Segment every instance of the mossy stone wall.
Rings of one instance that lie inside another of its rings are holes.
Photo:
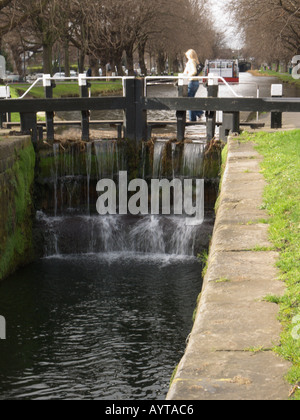
[[[26,136],[20,137],[0,137],[0,280],[4,279],[22,265],[27,263],[34,257],[32,238],[33,202],[33,194],[35,170],[35,152],[30,137]]]

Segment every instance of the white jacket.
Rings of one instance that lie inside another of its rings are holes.
[[[197,75],[197,62],[194,60],[188,60],[184,73],[184,75],[186,75],[192,77]],[[196,79],[189,79],[192,80],[198,80]]]

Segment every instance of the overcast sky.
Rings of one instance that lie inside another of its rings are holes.
[[[242,43],[241,36],[237,34],[236,27],[235,29],[234,21],[231,19],[230,14],[225,14],[225,7],[227,3],[228,5],[228,0],[209,0],[210,7],[215,21],[216,28],[222,31],[226,30],[226,41],[229,47],[234,48],[232,49],[237,49],[242,47]]]

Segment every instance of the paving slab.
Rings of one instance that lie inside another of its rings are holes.
[[[268,216],[262,208],[265,181],[260,171],[261,156],[256,151],[253,144],[239,142],[238,138],[228,138],[228,159],[223,179],[218,210],[213,234],[206,275],[193,329],[191,333],[185,354],[179,365],[167,397],[168,400],[288,400],[290,387],[284,378],[291,364],[278,357],[271,349],[280,343],[281,326],[278,320],[278,306],[266,300],[267,295],[283,295],[286,286],[279,279],[279,273],[276,267],[278,253],[272,250],[272,245],[268,238]]]

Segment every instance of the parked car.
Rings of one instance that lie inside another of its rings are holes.
[[[18,83],[20,81],[21,77],[19,75],[13,74],[9,74],[8,76],[7,74],[5,81],[9,83]]]
[[[57,72],[59,73],[55,73],[53,77],[55,79],[64,79],[65,77],[65,73],[63,72]]]

